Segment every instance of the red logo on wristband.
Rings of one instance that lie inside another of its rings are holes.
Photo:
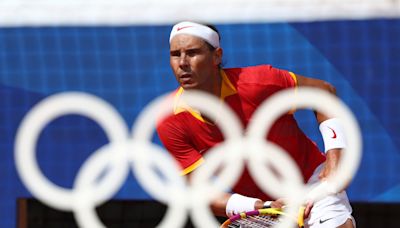
[[[337,136],[335,130],[329,127],[328,128],[332,130],[333,134],[333,136],[331,138],[335,139]]]

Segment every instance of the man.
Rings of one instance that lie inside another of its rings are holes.
[[[298,86],[310,86],[319,88],[335,94],[335,90],[333,86],[323,81],[302,76],[267,65],[240,68],[222,69],[221,64],[223,52],[220,46],[220,37],[218,31],[213,27],[191,22],[181,22],[174,26],[170,35],[170,65],[180,86],[174,95],[178,99],[186,90],[199,90],[213,95],[219,98],[233,109],[242,122],[244,128],[248,125],[250,118],[260,103],[273,94],[281,90]],[[276,143],[288,152],[300,168],[305,182],[315,182],[328,176],[336,169],[341,152],[339,148],[344,148],[343,135],[339,135],[340,125],[337,119],[331,119],[321,113],[315,112],[324,139],[326,154],[321,153],[316,145],[300,130],[292,113],[287,113],[277,120],[266,139]],[[203,162],[203,156],[207,150],[223,140],[223,136],[216,125],[212,121],[189,107],[176,107],[173,115],[162,121],[157,128],[161,141],[182,167],[182,175],[189,175]],[[269,197],[258,188],[246,169],[237,184],[233,189],[234,194],[227,193],[218,200],[214,201],[211,206],[215,214],[220,216],[233,214],[265,207],[282,207],[282,200],[270,201]],[[345,191],[314,203],[314,207],[308,206],[305,213],[309,216],[305,223],[310,227],[354,227],[351,209]],[[336,140],[331,139],[332,131],[337,135]]]

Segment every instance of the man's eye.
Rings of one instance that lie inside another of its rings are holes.
[[[174,56],[175,57],[180,56],[180,53],[178,52],[170,52],[170,56]]]
[[[197,53],[198,55],[198,51],[194,50],[190,50],[192,51],[188,51],[187,54],[187,55],[192,57],[196,55]]]

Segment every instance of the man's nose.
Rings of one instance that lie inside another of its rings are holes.
[[[179,64],[181,68],[187,67],[189,65],[188,56],[184,54],[183,53],[180,57]]]

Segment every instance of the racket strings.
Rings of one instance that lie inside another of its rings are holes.
[[[250,216],[246,218],[234,221],[234,222],[227,227],[234,228],[248,228],[252,227],[257,228],[264,228],[271,227],[279,223],[279,220],[277,216],[263,215],[259,215],[257,216]]]

